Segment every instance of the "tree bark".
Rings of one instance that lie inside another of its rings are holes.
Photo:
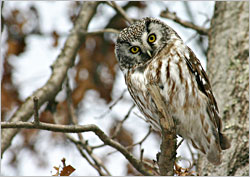
[[[240,175],[249,176],[249,100],[249,68],[248,64],[249,52],[249,1],[244,2],[215,2],[215,8],[214,15],[211,21],[211,25],[209,33],[209,38],[208,61],[207,65],[209,78],[218,104],[223,124],[223,130],[231,141],[231,148],[224,151],[222,151],[222,164],[219,166],[214,166],[207,161],[205,156],[199,156],[197,167],[200,175],[205,175],[242,176]]]

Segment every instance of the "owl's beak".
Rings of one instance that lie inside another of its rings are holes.
[[[150,51],[148,50],[147,49],[147,53],[151,58],[152,56],[152,55]]]

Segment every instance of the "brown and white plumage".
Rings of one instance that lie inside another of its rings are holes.
[[[147,84],[156,83],[161,96],[164,103],[163,107],[167,110],[175,121],[176,125],[176,132],[185,139],[191,142],[194,147],[207,155],[208,160],[214,164],[220,164],[221,160],[220,156],[221,150],[229,148],[230,144],[226,137],[221,133],[222,123],[219,115],[216,101],[213,95],[211,87],[207,76],[198,59],[189,47],[185,45],[177,33],[167,25],[157,19],[149,18],[145,18],[122,30],[117,40],[115,52],[120,67],[124,74],[126,83],[130,94],[141,112],[153,126],[157,130],[161,131],[158,110],[151,95],[147,89]]]

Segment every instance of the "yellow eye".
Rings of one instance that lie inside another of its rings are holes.
[[[156,41],[156,35],[155,34],[151,34],[150,36],[149,34],[148,41],[150,43],[152,43]]]
[[[140,50],[140,48],[136,46],[130,48],[130,52],[134,54],[138,53]]]

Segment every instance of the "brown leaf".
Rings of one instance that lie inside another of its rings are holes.
[[[67,165],[66,167],[66,159],[64,158],[63,157],[61,161],[63,165],[61,172],[60,170],[60,166],[58,167],[54,166],[54,169],[58,172],[52,176],[70,176],[75,170],[75,168],[70,165]]]
[[[58,41],[59,37],[60,37],[58,33],[54,30],[52,33],[53,41],[53,47],[57,47],[58,45]]]
[[[12,54],[17,56],[22,53],[23,53],[26,46],[26,43],[24,38],[23,37],[19,39],[14,39],[12,38],[8,39],[7,43],[8,45],[8,47],[7,56],[12,55]]]
[[[59,176],[59,167],[54,166],[53,168],[57,171],[56,174],[51,175],[53,176]]]
[[[60,176],[69,176],[75,171],[75,167],[74,169],[71,165],[66,165],[68,166],[64,166],[62,171],[60,172]]]
[[[57,123],[66,125],[70,123],[69,122],[70,114],[67,106],[67,102],[65,101],[58,103],[56,107],[56,111],[55,116],[57,119],[56,121]]]

